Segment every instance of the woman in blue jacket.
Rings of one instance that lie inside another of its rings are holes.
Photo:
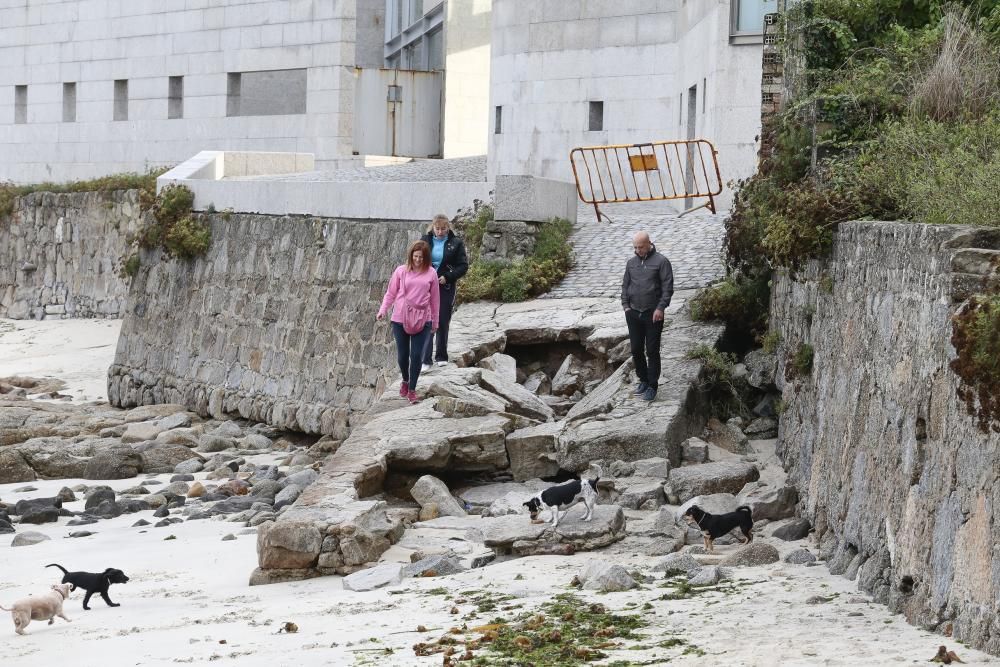
[[[448,217],[442,214],[434,215],[432,223],[427,232],[422,238],[431,248],[431,264],[437,273],[440,286],[440,304],[439,325],[435,337],[429,337],[424,352],[422,370],[430,370],[432,361],[432,355],[438,366],[445,366],[448,362],[447,346],[450,321],[458,282],[468,271],[468,261],[464,243],[451,229]]]

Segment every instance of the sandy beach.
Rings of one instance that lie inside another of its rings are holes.
[[[69,518],[37,526],[18,525],[18,533],[33,529],[52,538],[31,546],[11,547],[12,535],[0,535],[0,604],[44,591],[61,576],[45,564],[58,563],[72,570],[99,571],[112,566],[126,571],[132,581],[111,587],[111,598],[122,605],[112,609],[96,596],[89,611],[81,610],[82,592],[76,591],[64,605],[71,622],[32,622],[25,637],[16,635],[8,614],[0,613],[0,665],[47,667],[65,661],[81,666],[197,664],[284,665],[442,665],[442,655],[418,656],[412,646],[451,634],[460,646],[479,635],[474,629],[498,619],[509,620],[542,607],[557,595],[571,593],[587,604],[599,603],[615,614],[638,614],[643,625],[632,638],[614,641],[599,664],[760,666],[929,664],[939,645],[945,644],[969,664],[992,664],[996,659],[915,627],[857,592],[855,582],[829,574],[826,567],[785,564],[734,568],[734,579],[686,595],[652,568],[661,558],[646,556],[638,536],[631,535],[606,550],[569,556],[538,556],[506,560],[451,576],[413,579],[371,592],[345,591],[338,576],[249,588],[248,579],[257,562],[255,530],[219,517],[164,526],[132,526],[140,519],[155,521],[147,510],[79,527],[66,526]],[[101,397],[104,372],[113,355],[117,321],[76,321],[0,323],[0,374],[51,375],[67,380],[67,392],[79,400]],[[572,588],[569,583],[593,558],[615,561],[644,578],[640,587],[627,592],[600,593]],[[20,499],[53,496],[64,486],[106,484],[119,491],[151,479],[167,484],[170,474],[114,481],[52,480],[0,485],[0,500],[11,505]],[[779,549],[782,556],[811,543],[769,539],[766,530],[761,538]],[[286,454],[271,452],[246,459],[257,464],[277,463]],[[486,664],[508,664],[482,648],[473,653]],[[403,560],[408,554],[393,547],[382,558]],[[296,634],[278,633],[285,621],[297,624]],[[82,493],[64,508],[83,510]],[[718,546],[719,553],[731,553],[739,546]],[[81,529],[94,533],[85,537],[68,537]],[[628,517],[641,524],[641,512]]]

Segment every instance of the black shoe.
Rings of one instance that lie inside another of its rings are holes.
[[[658,390],[654,387],[648,387],[642,395],[641,399],[645,401],[650,402],[654,400]]]
[[[634,390],[634,394],[638,396],[642,395],[649,389],[649,385],[645,382],[640,382]]]

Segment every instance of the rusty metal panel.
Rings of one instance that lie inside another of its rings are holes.
[[[697,208],[706,207],[715,212],[715,197],[721,193],[723,186],[715,148],[711,142],[702,139],[680,141],[663,141],[646,143],[583,147],[574,148],[569,154],[579,197],[585,203],[594,205],[597,216],[601,220],[600,204],[704,198],[708,200]]]

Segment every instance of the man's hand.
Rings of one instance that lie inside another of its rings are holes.
[[[440,276],[438,279],[439,284],[443,285],[446,284],[446,279],[444,276]]]
[[[652,321],[655,322],[663,321],[664,317],[664,311],[660,309],[656,309],[653,314]]]

